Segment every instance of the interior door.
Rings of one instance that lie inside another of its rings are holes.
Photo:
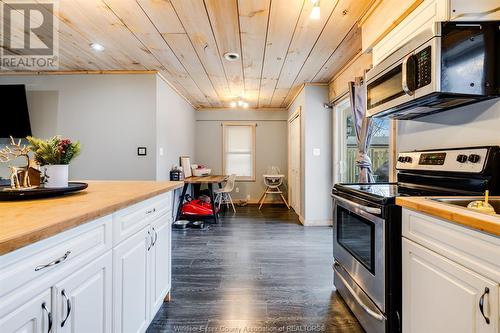
[[[42,293],[35,296],[9,313],[3,315],[0,319],[0,332],[5,333],[45,333],[54,328],[53,317],[51,307],[51,289],[47,289]]]
[[[444,332],[465,333],[477,333],[498,332],[499,318],[499,305],[498,284],[448,259],[403,237],[403,333],[440,333]]]
[[[112,255],[110,250],[107,254],[97,259],[54,286],[54,290],[57,301],[57,320],[55,324],[58,328],[59,333],[87,332],[100,333],[111,332],[112,310]]]
[[[153,239],[153,245],[151,249],[151,267],[150,271],[151,275],[151,291],[152,303],[151,316],[154,316],[161,306],[167,293],[169,292],[171,285],[171,279],[170,275],[171,267],[171,224],[172,220],[170,216],[166,215],[161,217],[153,223],[152,227]]]
[[[289,177],[289,196],[290,206],[294,209],[296,213],[300,215],[301,199],[301,121],[300,110],[297,115],[289,122],[289,152],[290,156]]]

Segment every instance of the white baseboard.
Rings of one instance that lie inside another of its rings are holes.
[[[301,216],[299,214],[299,221],[305,226],[309,226],[313,227],[320,226],[331,226],[333,223],[334,222],[330,219],[326,220],[306,220]]]

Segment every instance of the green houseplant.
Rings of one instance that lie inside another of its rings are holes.
[[[80,154],[81,149],[81,145],[78,141],[74,142],[67,138],[61,138],[61,136],[56,136],[50,139],[46,140],[33,137],[27,137],[28,140],[35,155],[35,160],[41,165],[44,177],[44,186],[48,188],[61,187],[68,187],[68,171],[71,160]]]

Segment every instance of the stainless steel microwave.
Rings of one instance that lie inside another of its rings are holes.
[[[500,21],[489,21],[487,22],[440,22],[421,33],[387,57],[366,74],[367,86],[367,117],[391,117],[399,119],[410,119],[452,108],[500,96]]]

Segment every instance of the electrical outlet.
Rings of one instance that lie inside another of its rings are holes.
[[[313,151],[313,156],[320,156],[321,153],[320,148],[314,148]]]
[[[236,187],[235,190],[236,193],[239,193],[239,187]]]
[[[250,194],[247,194],[246,199],[249,201],[251,198]]]

